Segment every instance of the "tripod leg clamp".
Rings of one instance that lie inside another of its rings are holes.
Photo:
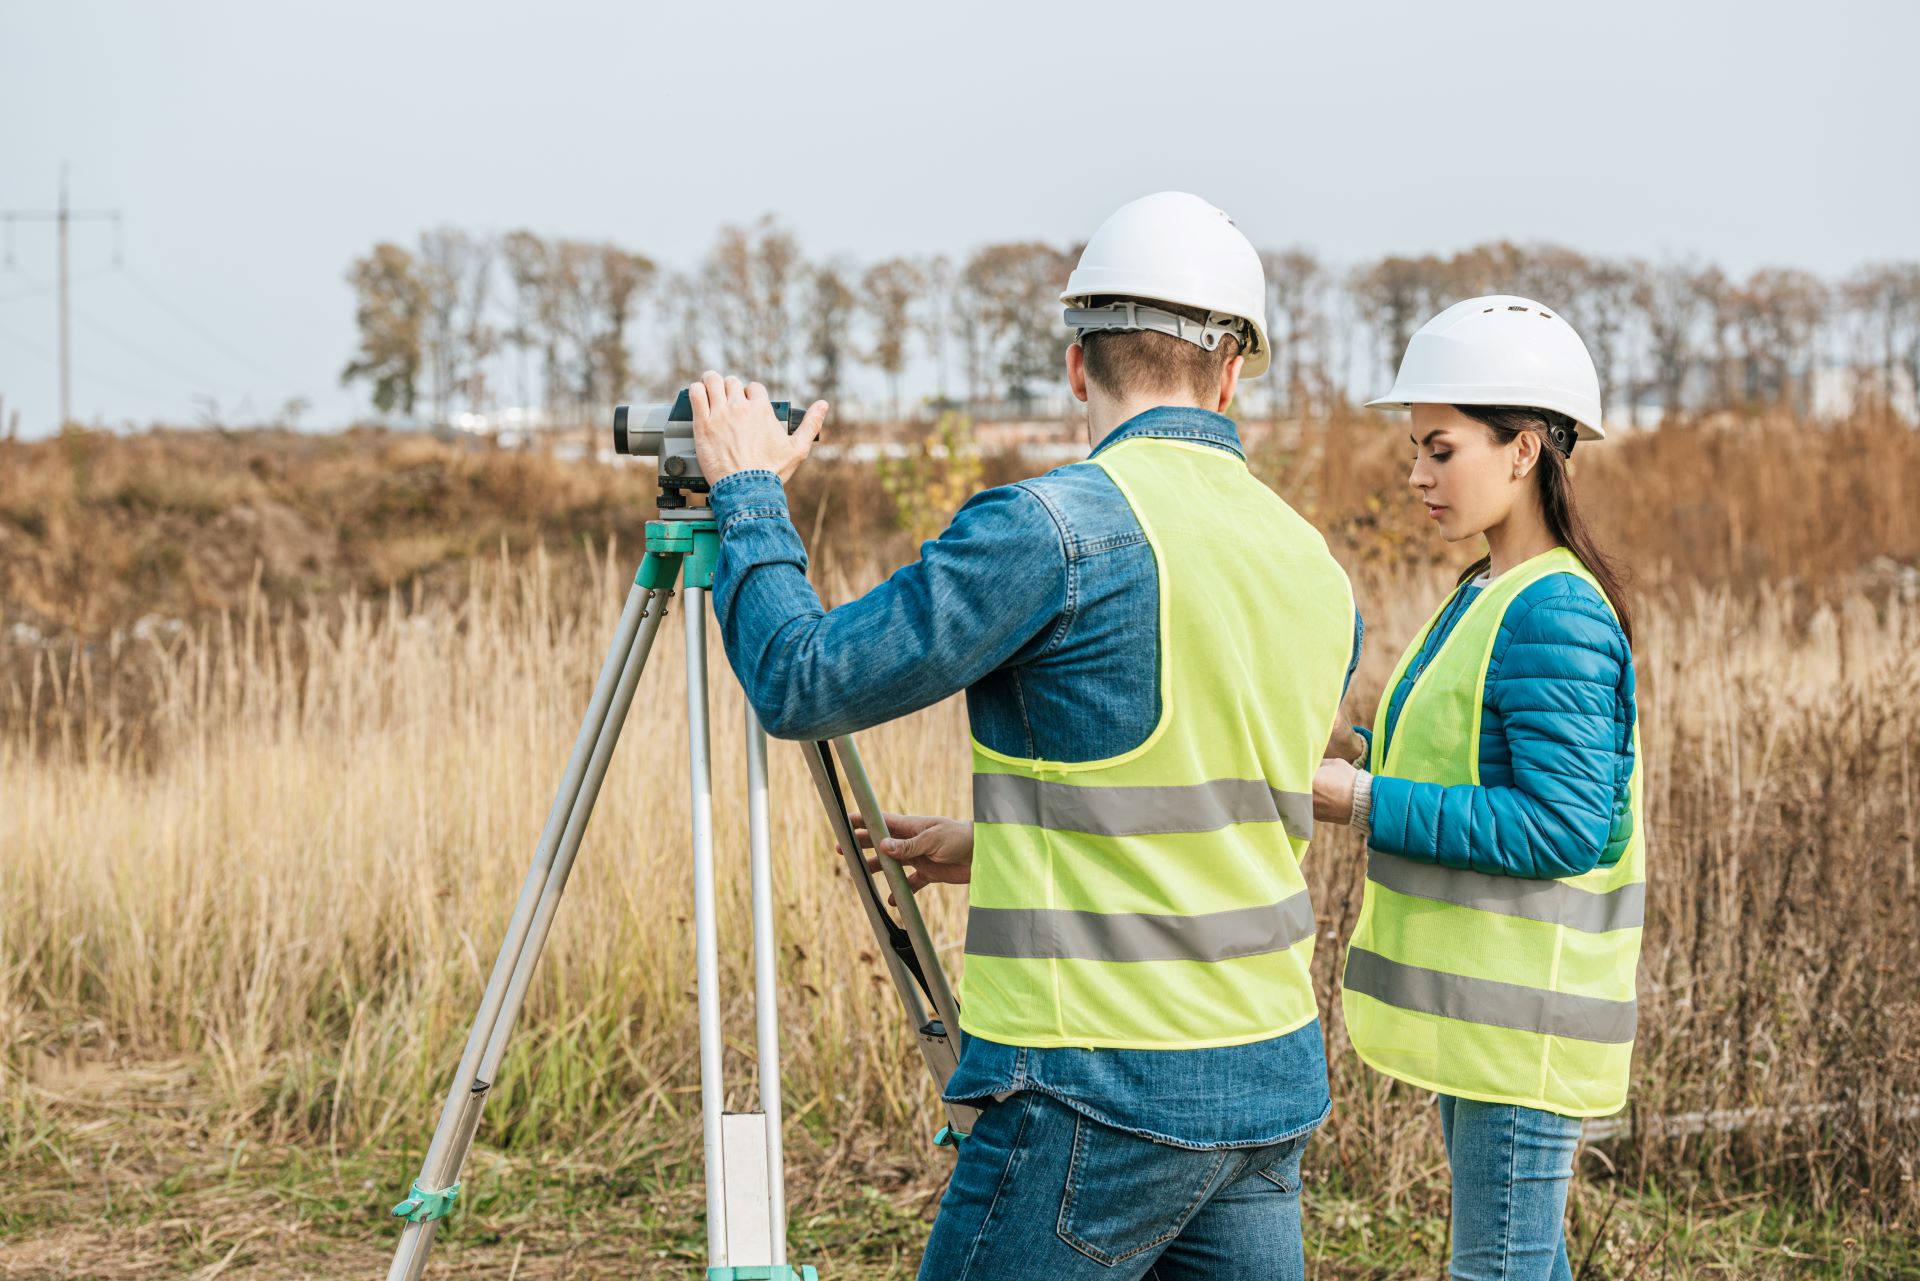
[[[737,1267],[709,1267],[706,1273],[707,1281],[818,1281],[816,1269],[811,1265],[794,1266],[788,1265],[758,1265]]]
[[[414,1223],[422,1223],[442,1218],[449,1214],[460,1189],[460,1184],[456,1183],[444,1189],[433,1191],[423,1189],[416,1180],[413,1185],[409,1196],[391,1210],[392,1215],[406,1219]]]

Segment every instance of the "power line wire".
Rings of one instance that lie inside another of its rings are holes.
[[[173,377],[202,388],[219,387],[221,382],[207,379],[174,363],[171,359],[120,333],[76,307],[74,313],[84,324],[117,346],[146,361],[157,369]]]
[[[243,351],[230,344],[209,328],[171,302],[141,276],[130,268],[122,266],[119,271],[150,303],[193,332],[211,347],[234,360],[285,385],[297,385],[297,381],[259,362]]]
[[[53,285],[39,279],[11,262],[0,265],[0,270],[9,275],[17,276],[27,283],[25,288],[8,294],[0,295],[0,302],[9,302],[51,292]]]
[[[89,371],[90,378],[120,392],[150,400],[163,401],[172,397],[156,392],[154,388],[130,384],[116,377]],[[5,326],[0,326],[0,336],[33,355],[51,364],[57,362],[57,356],[51,349]]]
[[[4,326],[0,326],[0,337],[5,337],[16,345],[43,359],[51,361],[56,359],[55,354],[44,346]]]

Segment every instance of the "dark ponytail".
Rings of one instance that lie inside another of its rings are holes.
[[[1538,470],[1542,506],[1549,532],[1557,542],[1568,547],[1593,575],[1609,599],[1630,645],[1634,634],[1629,602],[1624,587],[1625,570],[1598,547],[1577,506],[1570,471],[1570,455],[1574,440],[1575,423],[1569,417],[1549,410],[1516,406],[1458,406],[1454,408],[1490,429],[1501,446],[1509,445],[1525,430],[1541,436]],[[1483,557],[1462,574],[1459,582],[1466,583],[1487,570],[1491,558]]]

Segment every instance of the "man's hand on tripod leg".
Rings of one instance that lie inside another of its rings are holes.
[[[907,887],[916,894],[929,883],[962,884],[969,882],[973,852],[973,823],[939,816],[922,816],[887,813],[882,817],[890,837],[881,841],[877,853],[901,863],[907,871]],[[874,849],[874,841],[861,814],[849,814],[857,842],[864,848]],[[878,857],[868,857],[866,866],[873,873],[882,868]]]
[[[766,387],[757,382],[743,384],[739,378],[709,371],[687,388],[693,414],[695,447],[701,471],[711,485],[738,471],[762,469],[776,473],[784,484],[803,461],[820,432],[829,407],[826,401],[816,401],[807,411],[801,424],[789,434],[788,427],[774,412]]]

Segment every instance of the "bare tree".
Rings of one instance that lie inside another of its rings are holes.
[[[837,402],[842,388],[844,368],[847,362],[850,324],[856,308],[856,297],[847,282],[847,265],[839,261],[828,261],[812,269],[805,313],[806,352],[810,361],[808,398],[816,396]]]
[[[1444,262],[1436,261],[1429,268],[1438,282],[1436,302],[1443,306],[1475,295],[1504,294],[1535,296],[1527,291],[1537,287],[1529,269],[1529,250],[1513,242],[1503,240],[1478,244],[1456,253]],[[1536,300],[1558,306],[1558,298],[1537,298]]]
[[[935,366],[937,400],[944,409],[950,402],[949,391],[948,341],[953,329],[953,296],[957,282],[953,263],[944,254],[934,254],[921,263],[926,303],[921,315],[922,333]]]
[[[1860,363],[1878,371],[1872,383],[1880,412],[1890,416],[1897,399],[1902,370],[1908,381],[1908,394],[1920,394],[1920,262],[1882,262],[1859,269],[1844,285],[1843,295],[1857,325],[1862,349]]]
[[[1571,316],[1579,314],[1579,297],[1592,276],[1593,263],[1579,252],[1559,245],[1545,243],[1521,247],[1514,253],[1509,284],[1499,290],[1534,300]]]
[[[342,384],[362,379],[370,383],[372,403],[383,413],[413,413],[422,365],[422,333],[428,301],[412,255],[398,245],[383,242],[350,267],[347,277],[356,294],[356,321],[361,339],[358,353],[342,372]]]
[[[577,284],[575,339],[582,368],[581,386],[585,403],[598,409],[624,398],[634,386],[634,366],[626,336],[640,299],[650,290],[657,274],[655,264],[646,257],[609,243],[587,244],[562,242],[563,248],[578,264],[569,275]]]
[[[1371,332],[1380,359],[1388,370],[1395,369],[1415,329],[1439,310],[1444,302],[1451,302],[1458,278],[1446,263],[1430,255],[1414,258],[1390,256],[1351,274],[1347,286],[1362,324]]]
[[[971,257],[962,274],[963,282],[980,309],[973,319],[983,327],[990,363],[1004,381],[1009,398],[1024,402],[1031,400],[1037,383],[1060,377],[1060,361],[1065,342],[1058,299],[1077,254],[1058,250],[1040,241],[985,246]]]
[[[810,266],[793,236],[768,215],[749,225],[724,228],[694,274],[662,279],[650,259],[607,243],[544,239],[523,229],[493,241],[447,226],[424,232],[416,254],[385,243],[353,266],[363,343],[343,378],[368,380],[386,409],[427,400],[437,418],[459,402],[483,408],[502,342],[517,358],[521,399],[530,400],[528,365],[538,361],[541,404],[550,412],[576,412],[626,395],[636,380],[631,328],[651,295],[664,324],[663,365],[676,382],[720,366],[782,388],[799,372],[829,396],[844,392],[847,359],[857,356],[885,373],[893,414],[900,415],[916,343],[924,343],[943,404],[953,375],[973,405],[996,394],[1027,401],[1057,378],[1062,339],[1057,300],[1075,256],[1035,240],[983,246],[958,265],[944,257],[890,258],[856,275],[844,260]],[[1300,415],[1334,404],[1355,372],[1396,366],[1414,329],[1442,308],[1476,294],[1515,292],[1566,313],[1594,354],[1604,404],[1625,415],[1649,393],[1671,414],[1693,405],[1810,410],[1819,362],[1844,351],[1860,392],[1903,414],[1920,374],[1920,263],[1878,263],[1833,286],[1808,272],[1769,267],[1735,283],[1714,265],[1593,259],[1563,246],[1498,240],[1450,255],[1389,256],[1337,275],[1305,247],[1265,252],[1266,322],[1274,351],[1270,412]],[[505,332],[496,327],[492,291],[502,264],[507,290]],[[870,343],[856,352],[851,334],[857,316]]]
[[[982,292],[971,271],[963,270],[957,276],[948,301],[948,329],[958,346],[964,373],[969,413],[975,412],[978,404],[990,396],[994,339],[990,299]]]
[[[667,375],[672,383],[682,385],[690,383],[713,365],[708,358],[709,319],[706,307],[705,292],[695,278],[676,273],[668,278],[660,293],[659,301],[661,318],[668,335]]]
[[[1633,315],[1634,280],[1627,266],[1611,259],[1587,259],[1569,299],[1564,304],[1595,360],[1600,384],[1603,415],[1619,415],[1631,421],[1633,417],[1632,372],[1629,363],[1628,334]]]
[[[530,352],[540,356],[541,390],[538,402],[545,414],[552,415],[563,387],[562,352],[563,333],[556,307],[553,255],[547,242],[530,231],[518,230],[504,237],[500,247],[513,293],[511,326],[504,337],[519,354],[520,399],[528,400],[525,361]]]
[[[706,261],[704,284],[725,362],[742,375],[784,389],[787,384],[797,306],[805,272],[797,240],[769,215],[765,215],[751,227],[725,226]]]
[[[1712,404],[1728,407],[1746,403],[1741,376],[1741,330],[1743,302],[1738,288],[1717,265],[1708,265],[1694,274],[1693,284],[1705,322],[1705,351],[1709,364]]]
[[[1708,313],[1708,294],[1714,286],[1704,270],[1683,262],[1649,263],[1637,260],[1629,265],[1632,304],[1641,321],[1652,363],[1652,380],[1657,392],[1663,417],[1671,417],[1683,411],[1687,376],[1699,356],[1700,331]]]
[[[910,339],[916,329],[915,306],[924,287],[923,273],[914,262],[904,258],[893,258],[871,265],[862,277],[858,302],[872,329],[872,343],[865,358],[884,372],[888,380],[892,418],[898,422],[900,415],[899,380],[907,359]]]
[[[1266,321],[1274,358],[1269,377],[1272,381],[1270,399],[1276,417],[1284,404],[1286,414],[1297,416],[1307,412],[1310,400],[1309,381],[1324,381],[1324,345],[1327,329],[1325,301],[1331,279],[1315,253],[1302,247],[1262,253],[1266,284]],[[1316,368],[1322,370],[1317,380],[1313,373]]]
[[[1735,293],[1737,322],[1741,340],[1747,400],[1754,405],[1786,405],[1799,418],[1807,412],[1806,391],[1816,354],[1816,337],[1829,303],[1825,284],[1805,270],[1785,268],[1763,268],[1753,273],[1743,287]]]
[[[497,337],[489,318],[490,296],[496,249],[490,241],[449,226],[422,232],[417,267],[427,303],[422,328],[423,357],[428,377],[434,420],[444,422],[457,395],[472,409],[479,409],[485,396],[486,366],[495,349]]]
[[[459,355],[455,315],[469,237],[457,229],[445,227],[421,233],[415,264],[425,303],[421,329],[421,343],[431,415],[436,424],[444,423],[457,376]]]

